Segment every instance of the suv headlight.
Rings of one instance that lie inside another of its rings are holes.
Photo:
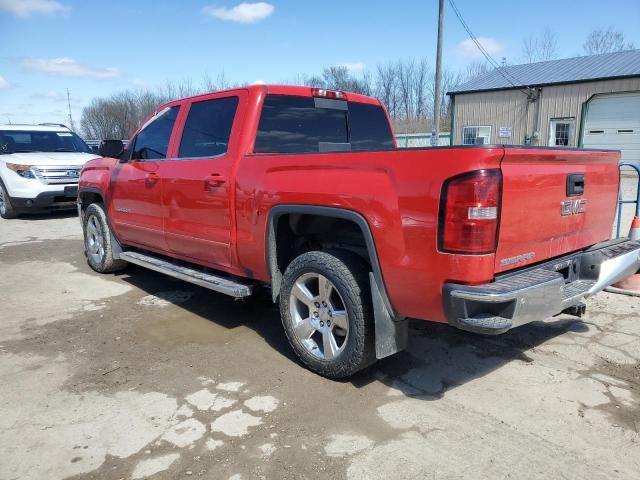
[[[31,165],[22,165],[18,164],[6,163],[7,168],[15,172],[20,176],[24,178],[32,179],[36,178],[34,174],[31,170]]]

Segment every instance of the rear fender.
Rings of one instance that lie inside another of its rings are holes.
[[[391,303],[386,290],[372,234],[369,226],[364,217],[357,212],[338,208],[303,205],[277,205],[270,210],[267,226],[266,260],[271,277],[272,295],[273,302],[277,301],[281,290],[283,273],[278,266],[276,234],[280,218],[286,214],[307,214],[342,219],[355,223],[359,228],[364,238],[371,268],[369,276],[374,315],[376,357],[380,359],[391,355],[406,348],[408,335],[407,320],[397,315]]]

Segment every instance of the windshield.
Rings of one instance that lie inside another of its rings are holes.
[[[91,150],[79,136],[74,133],[67,131],[58,132],[54,131],[7,130],[0,130],[0,153],[7,154],[12,153],[35,152],[76,152],[91,153]]]

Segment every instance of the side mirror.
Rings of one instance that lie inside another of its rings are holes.
[[[103,157],[120,158],[124,150],[124,143],[120,140],[103,140],[100,144],[98,151],[98,154]]]

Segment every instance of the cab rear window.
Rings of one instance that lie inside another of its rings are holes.
[[[260,120],[254,149],[256,153],[316,153],[326,151],[352,151],[385,150],[394,148],[392,133],[385,114],[381,106],[335,100],[320,99],[309,97],[270,95],[265,100]]]

